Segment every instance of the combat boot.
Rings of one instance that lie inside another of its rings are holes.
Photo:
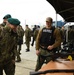
[[[16,60],[16,62],[20,62],[22,60],[20,59],[21,60]]]
[[[26,52],[29,52],[31,50],[27,49],[26,48]]]

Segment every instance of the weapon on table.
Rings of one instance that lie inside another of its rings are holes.
[[[74,69],[53,69],[51,70],[52,69],[44,71],[40,71],[36,72],[38,71],[34,72],[30,72],[30,75],[36,75],[49,73],[65,73],[63,72],[69,73],[73,73],[74,75]],[[40,57],[45,57],[43,58],[48,57],[52,57],[53,62],[54,61],[56,61],[60,62],[60,61],[56,59],[60,57],[62,58],[63,57],[68,57],[69,55],[73,57],[74,55],[73,53],[70,53],[62,52],[60,53],[54,53],[47,55],[40,55]]]
[[[74,53],[61,52],[59,53],[52,53],[48,55],[40,55],[40,57],[46,58],[47,57],[51,57],[54,62],[57,58],[68,58],[66,57],[71,56],[73,58],[74,57]]]

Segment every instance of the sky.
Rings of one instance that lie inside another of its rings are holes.
[[[25,26],[25,24],[31,25],[38,24],[42,25],[46,23],[45,22],[46,17],[52,17],[55,22],[56,20],[56,13],[54,9],[51,5],[50,3],[49,3],[45,0],[0,0],[0,23],[2,23],[3,19],[3,17],[7,14],[12,14],[10,15],[14,18],[18,18],[21,22],[21,25],[24,26]],[[57,20],[63,20],[63,18],[61,16],[57,15]]]

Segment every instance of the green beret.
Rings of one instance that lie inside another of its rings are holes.
[[[8,14],[4,16],[3,19],[7,19],[12,17],[10,16],[12,15]]]
[[[20,21],[18,19],[14,18],[9,18],[7,19],[10,24],[15,25],[15,26],[20,25]]]

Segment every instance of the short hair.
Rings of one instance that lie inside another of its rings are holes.
[[[52,24],[53,20],[51,17],[47,17],[46,20],[47,21],[49,22],[50,20]]]

